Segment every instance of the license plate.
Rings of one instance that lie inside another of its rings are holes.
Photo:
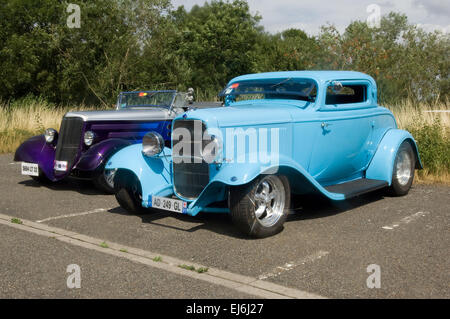
[[[54,170],[58,171],[65,172],[67,171],[68,163],[67,161],[55,161],[54,164]]]
[[[178,213],[182,214],[186,212],[187,208],[187,203],[180,200],[172,199],[163,197],[153,196],[152,195],[151,202],[151,207],[159,209]]]
[[[38,164],[28,163],[26,163],[22,162],[21,167],[21,173],[22,175],[33,176],[39,176],[39,168]]]

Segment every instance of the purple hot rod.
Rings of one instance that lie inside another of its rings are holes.
[[[119,95],[116,110],[73,112],[67,113],[62,120],[59,133],[53,129],[47,129],[43,135],[33,137],[23,143],[16,151],[14,160],[22,163],[22,174],[27,175],[40,182],[55,182],[70,176],[80,179],[92,180],[97,187],[103,191],[113,194],[113,177],[114,171],[104,171],[104,166],[108,158],[124,147],[141,142],[144,135],[150,131],[158,131],[166,141],[170,141],[170,135],[172,119],[189,108],[192,102],[192,95],[175,91],[141,91],[137,92],[124,92]]]

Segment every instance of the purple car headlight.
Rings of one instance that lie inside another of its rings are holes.
[[[94,132],[90,131],[87,131],[84,136],[84,142],[86,146],[91,146],[93,144],[95,137],[95,136]]]
[[[150,132],[145,135],[143,139],[142,146],[142,154],[147,157],[153,157],[160,154],[163,151],[164,147],[164,140],[163,138],[159,133],[155,132]]]
[[[49,144],[53,143],[56,139],[58,134],[56,130],[51,128],[47,128],[49,129],[46,129],[44,134],[46,142]]]

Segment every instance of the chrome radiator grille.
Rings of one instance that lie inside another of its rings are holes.
[[[56,148],[55,161],[67,161],[68,163],[67,167],[71,169],[80,151],[81,147],[83,124],[84,124],[83,119],[75,117],[69,118],[64,117],[61,126],[58,140]]]
[[[208,184],[209,182],[209,164],[202,160],[199,160],[199,151],[202,144],[202,139],[203,133],[206,129],[204,124],[200,121],[188,120],[179,120],[174,123],[173,129],[174,131],[181,128],[187,129],[190,133],[191,137],[191,141],[189,141],[190,155],[186,157],[186,154],[174,154],[173,175],[173,180],[175,192],[180,196],[187,199],[196,199]],[[198,127],[202,130],[198,137],[194,135],[194,127]],[[174,137],[173,142],[173,149],[175,150],[177,144],[182,142]]]

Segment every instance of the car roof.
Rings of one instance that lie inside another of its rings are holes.
[[[274,72],[251,74],[240,76],[235,78],[230,81],[230,84],[234,82],[248,80],[268,79],[273,78],[310,78],[315,80],[319,83],[324,83],[328,81],[337,80],[367,80],[374,84],[375,84],[374,79],[370,76],[366,74],[360,72],[350,71],[285,71],[283,72]]]

